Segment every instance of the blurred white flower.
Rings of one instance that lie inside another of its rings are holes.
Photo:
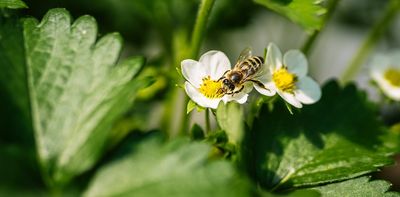
[[[231,101],[235,101],[241,104],[245,103],[247,101],[248,93],[253,89],[251,84],[246,85],[244,89],[240,92],[236,94],[230,95],[224,94],[221,88],[222,86],[222,82],[217,80],[228,70],[232,68],[229,60],[226,55],[222,52],[218,51],[209,51],[201,56],[199,61],[188,59],[181,61],[181,67],[182,73],[184,77],[187,81],[185,83],[185,90],[190,99],[199,105],[203,107],[216,109],[218,105],[221,100],[225,102]]]
[[[371,75],[372,79],[376,82],[384,94],[388,97],[396,101],[400,101],[400,51],[399,51],[386,55],[380,55],[376,56],[372,59],[371,66]]]
[[[311,104],[317,102],[321,97],[321,90],[319,85],[311,78],[307,76],[308,68],[308,63],[306,57],[298,50],[291,50],[285,53],[283,57],[281,52],[275,44],[270,43],[267,50],[265,64],[269,70],[267,73],[258,78],[259,81],[263,83],[268,90],[255,85],[257,91],[267,96],[271,96],[277,93],[288,103],[298,108],[302,108],[302,104]]]

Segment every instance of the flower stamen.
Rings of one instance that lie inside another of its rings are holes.
[[[277,88],[282,91],[285,92],[293,93],[296,88],[295,84],[297,81],[297,77],[296,75],[289,72],[288,71],[286,67],[282,67],[274,72],[272,76],[274,82]]]
[[[398,87],[400,87],[400,70],[394,69],[395,68],[390,68],[386,70],[384,74],[384,78],[392,85]]]
[[[200,86],[199,90],[205,97],[210,98],[220,98],[224,96],[224,94],[222,90],[222,82],[220,81],[211,80],[210,77],[211,76],[208,76],[202,79],[203,83]]]

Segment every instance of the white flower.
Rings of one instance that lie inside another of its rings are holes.
[[[396,101],[400,101],[400,51],[399,51],[386,55],[379,55],[373,58],[371,64],[371,77],[378,85],[382,90],[385,95],[392,99]]]
[[[188,59],[181,61],[181,67],[182,73],[184,77],[187,81],[185,83],[185,90],[190,99],[199,105],[203,107],[216,109],[220,101],[228,102],[233,100],[241,104],[245,103],[247,101],[248,93],[252,90],[252,86],[249,82],[242,91],[233,95],[228,95],[224,94],[221,90],[222,82],[217,80],[223,76],[226,71],[231,69],[231,65],[229,60],[226,55],[222,52],[218,51],[209,51],[201,56],[199,61]]]
[[[288,103],[298,108],[302,108],[302,104],[311,104],[317,102],[321,96],[321,90],[319,85],[311,78],[307,76],[308,68],[308,63],[306,57],[298,50],[291,50],[285,53],[283,57],[281,52],[275,44],[270,43],[267,50],[265,65],[268,69],[266,73],[257,78],[267,89],[262,88],[256,84],[254,86],[257,91],[267,96],[271,96],[277,93]]]

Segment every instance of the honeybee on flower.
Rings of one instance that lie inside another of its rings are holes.
[[[241,104],[245,103],[247,100],[248,94],[252,89],[252,85],[248,83],[245,83],[241,91],[234,94],[227,94],[223,89],[223,80],[219,80],[224,74],[232,68],[229,60],[223,52],[214,50],[205,53],[200,57],[199,61],[188,59],[182,61],[181,66],[182,74],[186,80],[185,85],[185,91],[192,101],[203,107],[216,109],[220,101],[226,102],[235,101]]]
[[[221,91],[225,94],[233,95],[240,92],[244,89],[246,83],[250,82],[254,85],[255,83],[259,88],[263,88],[266,92],[268,90],[257,78],[261,76],[266,73],[266,68],[264,64],[264,58],[259,56],[253,56],[250,48],[245,48],[241,53],[236,64],[233,69],[227,70],[224,74],[218,81],[222,81],[223,85]]]
[[[187,81],[185,83],[185,90],[188,95],[194,102],[203,107],[216,109],[220,101],[235,101],[241,104],[245,103],[249,94],[254,87],[259,93],[268,96],[272,96],[277,93],[288,103],[298,108],[302,108],[302,104],[311,104],[317,102],[321,96],[321,90],[318,84],[311,78],[307,76],[308,64],[304,55],[299,50],[292,50],[287,52],[283,57],[280,51],[272,42],[268,47],[265,59],[259,56],[253,56],[251,50],[247,48],[243,50],[236,64],[232,69],[229,60],[223,52],[217,51],[210,51],[201,56],[199,61],[188,59],[181,61],[182,74]]]

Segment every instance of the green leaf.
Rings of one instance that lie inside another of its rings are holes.
[[[23,1],[19,0],[0,0],[0,8],[18,9],[21,8],[28,8],[28,7]]]
[[[375,171],[379,167],[391,164],[392,160],[387,157],[391,152],[383,148],[382,136],[387,134],[377,116],[376,108],[366,101],[366,95],[360,93],[351,85],[341,89],[336,83],[330,82],[323,89],[323,96],[318,103],[305,107],[299,112],[292,115],[288,114],[283,104],[277,105],[271,113],[264,104],[259,118],[255,120],[251,130],[247,132],[245,144],[247,167],[252,177],[264,187],[277,189],[281,188],[306,186],[348,179]]]
[[[26,82],[25,63],[25,57],[22,28],[18,19],[11,17],[4,17],[0,16],[0,99],[0,126],[4,132],[0,132],[0,142],[4,140],[4,143],[10,143],[27,144],[33,148],[34,143],[30,119],[29,100]]]
[[[196,104],[195,102],[189,99],[188,103],[187,104],[187,108],[186,113],[188,114],[193,110],[195,109],[197,105]]]
[[[192,127],[190,131],[190,137],[194,140],[200,140],[204,139],[204,135],[205,135],[203,130],[199,125],[195,123]]]
[[[255,2],[264,6],[286,17],[296,23],[300,25],[308,31],[318,30],[322,27],[323,19],[322,15],[326,13],[326,9],[320,5],[321,0],[254,0]]]
[[[389,152],[398,153],[400,153],[400,123],[396,123],[389,128],[387,134],[381,137],[381,140],[385,142],[385,147],[384,145],[383,150],[385,150]]]
[[[0,14],[0,110],[0,195],[5,196],[25,196],[21,194],[32,194],[44,188],[39,169],[35,155],[35,149],[33,133],[30,120],[29,102],[26,81],[25,64],[24,59],[25,55],[24,51],[22,27],[18,19],[11,16],[5,17]]]
[[[79,18],[71,25],[71,17],[65,9],[52,9],[44,17],[40,24],[33,18],[25,19],[24,24],[24,32],[29,91],[32,110],[32,116],[38,152],[41,164],[52,181],[57,185],[65,184],[73,177],[91,168],[101,155],[113,123],[118,118],[130,107],[132,99],[137,89],[144,85],[146,81],[139,82],[132,79],[144,63],[144,59],[139,57],[131,59],[121,65],[115,66],[122,44],[121,37],[115,33],[106,35],[96,42],[97,28],[95,20],[89,16],[83,16]]]
[[[391,197],[400,197],[400,194],[396,192],[387,192],[391,184],[385,181],[381,180],[376,180],[370,181],[368,177],[362,177],[358,178],[336,183],[330,184],[313,188],[321,193],[322,197],[331,197],[344,196],[361,197],[370,196]]]
[[[239,177],[235,172],[234,168],[229,162],[220,160],[208,160],[211,147],[203,142],[190,142],[185,139],[176,139],[167,143],[163,143],[161,138],[157,136],[151,136],[144,140],[141,140],[135,143],[130,143],[129,153],[123,157],[113,161],[100,168],[91,182],[84,195],[85,196],[160,196],[166,197],[171,196],[175,197],[180,196],[250,196],[250,187],[246,179]]]
[[[260,195],[260,196],[265,197],[320,197],[321,195],[318,191],[309,189],[302,189],[300,190],[296,190],[288,192],[282,193],[277,194],[264,191],[259,191]]]
[[[225,131],[228,137],[228,142],[229,142],[236,145],[242,141],[244,134],[244,125],[243,112],[241,108],[240,109],[240,104],[232,102],[225,104],[221,102],[218,107],[216,113],[217,121],[221,129]]]

